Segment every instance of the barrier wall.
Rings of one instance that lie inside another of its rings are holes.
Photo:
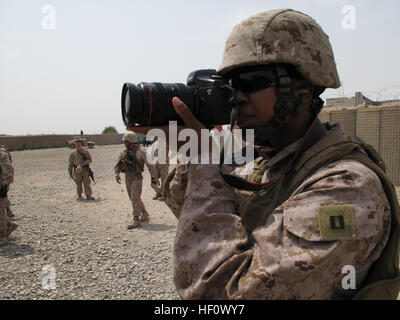
[[[391,104],[393,105],[373,106],[364,105],[356,108],[324,108],[319,117],[322,122],[328,122],[333,123],[341,121],[344,126],[345,134],[351,137],[358,137],[370,144],[379,152],[385,162],[387,169],[387,174],[395,185],[400,185],[400,104]]]
[[[66,141],[72,140],[77,135],[34,135],[30,136],[0,136],[0,144],[5,145],[10,151],[30,149],[50,148],[61,147],[66,146]],[[86,139],[92,141],[97,145],[120,144],[123,134],[95,134],[93,135],[85,135]]]
[[[400,107],[395,108],[384,108],[381,110],[380,129],[380,143],[379,150],[380,148],[380,153],[386,164],[387,168],[387,172],[390,177],[392,177],[393,183],[396,185],[400,185],[400,116]]]
[[[321,111],[319,114],[319,118],[322,123],[329,122],[330,122],[330,112]]]
[[[381,141],[380,143],[381,137],[381,109],[377,108],[366,108],[363,110],[361,109],[357,110],[357,123],[356,128],[357,136],[370,144],[380,153],[382,152],[381,147]]]
[[[356,136],[356,110],[354,109],[343,109],[345,110],[336,111],[332,111],[330,114],[330,121],[333,123],[340,122],[343,124],[344,128],[344,132],[346,136],[350,136],[351,138],[355,138]]]

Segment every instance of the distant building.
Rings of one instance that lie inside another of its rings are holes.
[[[400,100],[388,100],[378,101],[380,102],[373,101],[364,96],[361,92],[356,92],[354,97],[348,98],[344,97],[338,98],[330,98],[326,99],[326,100],[325,106],[339,107],[353,107],[364,104],[373,105],[377,106],[388,103],[396,102],[400,102]]]

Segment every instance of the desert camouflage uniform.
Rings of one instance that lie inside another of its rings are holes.
[[[77,193],[78,197],[81,197],[84,188],[84,190],[86,197],[91,197],[92,193],[91,185],[88,169],[84,167],[91,163],[92,159],[90,153],[83,148],[81,152],[85,155],[86,159],[85,161],[82,154],[76,150],[70,154],[69,161],[68,172],[71,178],[75,175],[74,179],[77,186]],[[76,173],[74,169],[80,165],[83,169],[81,173]],[[83,183],[83,189],[81,188]]]
[[[0,145],[0,186],[6,185],[9,186],[13,181],[14,174],[14,170],[11,159],[11,156],[7,149]],[[17,228],[17,224],[10,221],[7,215],[7,208],[9,208],[10,204],[9,200],[7,196],[3,197],[5,198],[0,198],[0,242],[2,242]]]
[[[122,151],[114,168],[115,175],[117,175],[125,169],[125,182],[128,195],[132,203],[133,210],[132,213],[134,221],[139,219],[146,220],[150,217],[141,198],[143,179],[142,173],[144,169],[144,165],[147,164],[146,156],[146,152],[140,147],[138,147],[135,152],[136,163],[134,166],[134,168],[128,165],[124,165],[124,161],[127,157],[127,149]],[[150,173],[151,177],[154,173],[149,166]]]
[[[15,216],[12,211],[10,207],[8,207],[10,206],[6,207],[6,211],[7,215],[9,218],[13,218]]]
[[[179,219],[173,254],[175,286],[183,299],[331,299],[337,294],[347,294],[341,289],[342,269],[345,265],[353,265],[357,273],[357,284],[362,281],[370,266],[380,255],[387,241],[390,230],[390,209],[388,201],[379,179],[373,171],[355,160],[342,160],[324,166],[309,176],[286,201],[277,207],[269,217],[266,224],[255,229],[248,235],[237,208],[247,192],[239,192],[227,184],[219,174],[217,165],[200,165],[178,166],[169,176],[165,188],[166,202]],[[349,240],[322,241],[318,223],[318,208],[325,205],[349,204],[354,207],[356,238]],[[262,180],[274,178],[292,156],[299,145],[297,141],[272,157],[269,161],[270,165]]]
[[[7,205],[6,210],[7,216],[10,218],[14,218],[15,215],[13,213],[9,205],[8,207]],[[11,154],[7,149],[8,155],[9,153],[9,158],[12,165],[12,159]]]
[[[148,163],[152,168],[153,175],[151,176],[152,180],[151,186],[156,193],[155,199],[158,198],[162,198],[162,190],[166,180],[168,173],[169,169],[168,158],[162,161],[158,158],[158,154],[159,140],[156,140],[147,150],[147,154],[152,163]],[[161,183],[159,182],[161,177]]]

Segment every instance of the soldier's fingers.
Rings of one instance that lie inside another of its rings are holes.
[[[205,127],[201,122],[197,120],[197,119],[192,113],[185,103],[177,97],[172,98],[172,103],[175,110],[185,123],[187,126],[197,131],[199,131]]]

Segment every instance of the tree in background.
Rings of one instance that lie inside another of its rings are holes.
[[[118,132],[114,126],[107,126],[109,127],[105,127],[102,133],[103,134],[111,134],[118,133]]]

